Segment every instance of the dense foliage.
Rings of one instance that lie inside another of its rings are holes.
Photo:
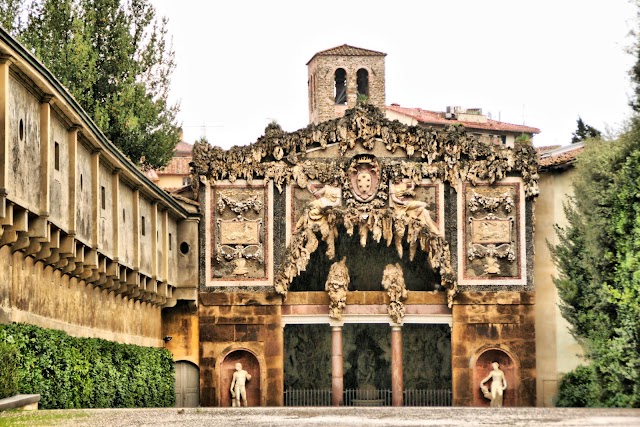
[[[577,121],[577,127],[576,131],[572,134],[572,138],[571,143],[578,143],[589,139],[598,138],[602,138],[602,133],[597,129],[589,125],[584,123],[580,116]]]
[[[18,381],[19,377],[18,362],[18,354],[16,348],[11,344],[4,342],[0,342],[0,368],[0,399],[18,394]]]
[[[165,407],[174,405],[175,395],[172,356],[166,349],[149,348],[116,343],[94,338],[74,338],[61,331],[50,330],[23,324],[0,325],[0,343],[10,343],[17,351],[17,363],[19,367],[19,393],[41,394],[40,406],[45,409],[119,407]]]
[[[68,89],[110,140],[116,144],[132,161],[144,168],[159,168],[167,164],[179,139],[179,129],[176,123],[177,106],[168,104],[170,77],[175,67],[173,50],[167,35],[167,20],[158,18],[153,6],[146,0],[0,0],[0,24],[32,51]]]
[[[627,131],[614,141],[595,140],[588,143],[577,164],[574,182],[574,196],[565,208],[569,226],[558,229],[559,243],[552,251],[560,271],[556,284],[563,303],[561,311],[572,327],[572,331],[578,340],[583,343],[590,362],[591,376],[575,371],[562,382],[559,403],[576,404],[583,401],[586,406],[613,406],[640,407],[640,123],[636,118]]]

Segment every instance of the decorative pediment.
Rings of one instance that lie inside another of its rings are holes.
[[[536,155],[532,147],[523,145],[513,148],[482,143],[460,126],[448,126],[441,130],[420,126],[410,126],[386,119],[380,110],[367,103],[347,111],[344,117],[309,126],[296,132],[286,133],[276,124],[269,124],[264,135],[251,145],[226,150],[203,143],[196,143],[193,150],[192,181],[195,186],[199,186],[199,177],[205,177],[211,181],[245,179],[250,183],[255,178],[273,180],[280,191],[292,181],[304,187],[306,179],[316,179],[324,183],[336,179],[347,180],[345,163],[357,154],[376,152],[379,159],[384,152],[392,156],[394,165],[391,172],[417,181],[424,178],[435,178],[454,186],[461,181],[478,182],[496,182],[509,175],[520,175],[524,183],[526,197],[538,195],[538,164]],[[334,161],[318,160],[319,151],[338,146],[339,157]]]

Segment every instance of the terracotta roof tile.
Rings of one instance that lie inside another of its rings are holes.
[[[180,141],[177,145],[176,144],[174,156],[182,157],[187,156],[191,156],[193,145],[188,143],[184,141]]]
[[[343,45],[324,50],[316,53],[307,63],[307,65],[317,56],[386,56],[387,54],[382,52],[365,49],[343,44]]]
[[[190,175],[190,169],[189,164],[192,160],[191,154],[187,157],[173,157],[169,164],[164,168],[160,170],[156,171],[157,175]]]
[[[444,112],[429,111],[418,108],[407,108],[396,105],[389,105],[386,109],[415,118],[418,122],[433,125],[461,124],[469,129],[473,129],[516,132],[536,134],[541,132],[538,128],[522,125],[512,124],[489,119],[485,122],[470,122],[450,119],[446,119]]]
[[[583,144],[573,144],[569,146],[562,146],[553,150],[540,153],[540,157],[539,164],[541,168],[551,168],[568,165],[574,162],[579,154],[584,150]]]

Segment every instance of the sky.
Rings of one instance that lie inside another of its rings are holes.
[[[411,0],[380,1],[342,0],[303,1],[265,0],[223,1],[177,0],[150,0],[160,16],[166,16],[176,55],[177,66],[172,78],[170,98],[180,103],[184,140],[191,143],[203,135],[213,144],[225,148],[253,143],[273,119],[287,132],[308,126],[307,72],[306,63],[316,52],[344,44],[386,52],[386,103],[439,111],[451,105],[481,109],[495,120],[538,127],[542,132],[534,138],[534,146],[569,144],[579,116],[588,124],[606,132],[616,132],[630,115],[629,100],[633,90],[628,72],[635,58],[627,52],[635,40],[628,34],[637,26],[636,9],[630,0],[535,0],[459,0],[453,1]]]

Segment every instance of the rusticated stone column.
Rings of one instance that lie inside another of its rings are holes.
[[[332,406],[343,406],[343,355],[342,332],[342,326],[332,326]]]
[[[392,398],[392,406],[403,406],[403,373],[402,350],[402,335],[401,326],[395,325],[391,327],[391,353],[392,358],[391,363],[391,376]]]

